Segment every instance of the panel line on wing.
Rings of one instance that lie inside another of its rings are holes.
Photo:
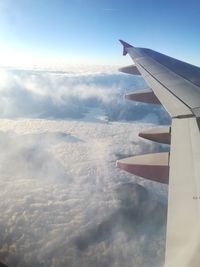
[[[200,87],[194,83],[190,80],[186,78],[179,73],[172,71],[172,70],[155,59],[150,57],[151,56],[141,54],[142,52],[143,51],[138,51],[136,50],[141,48],[133,48],[128,51],[128,52],[131,57],[132,57],[133,61],[146,71],[149,75],[157,81],[167,90],[172,94],[185,105],[193,112],[193,109],[198,108],[200,105],[197,99],[199,99],[200,95]],[[191,98],[189,93],[193,93],[193,97]],[[165,83],[159,81],[164,79]],[[168,73],[169,77],[167,78],[165,77]],[[191,91],[187,90],[191,87]],[[158,70],[163,69],[163,72]],[[160,76],[160,80],[158,77],[155,76]],[[182,99],[180,96],[182,93]],[[150,67],[150,71],[148,70]],[[175,81],[178,80],[178,82]],[[171,89],[169,88],[172,87]]]
[[[137,62],[138,65],[142,68],[154,79],[161,85],[170,93],[181,102],[186,106],[192,111],[190,106],[189,106],[176,95],[176,94],[169,90],[169,88],[168,88],[154,76],[144,67],[139,63]]]

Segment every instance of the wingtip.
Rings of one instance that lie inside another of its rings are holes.
[[[125,49],[132,47],[133,47],[133,46],[124,41],[120,39],[119,40],[120,42],[123,46],[123,55],[126,55],[127,54],[127,50]]]
[[[120,43],[124,46],[122,47],[128,48],[129,47],[133,47],[133,46],[126,42],[120,39],[119,38]]]

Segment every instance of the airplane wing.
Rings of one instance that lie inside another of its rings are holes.
[[[200,125],[200,68],[167,56],[152,50],[144,48],[137,48],[121,40],[123,47],[123,55],[129,54],[135,63],[134,67],[124,68],[126,73],[131,73],[130,69],[134,75],[141,74],[151,89],[145,95],[145,91],[129,94],[126,98],[134,100],[157,104],[160,102],[165,108],[172,118],[172,122],[171,127],[160,128],[144,132],[139,134],[140,136],[154,141],[171,144],[169,153],[159,153],[142,155],[124,159],[117,161],[117,166],[125,170],[148,179],[164,183],[169,183],[166,246],[165,267],[200,267],[200,163],[200,133],[199,129]]]

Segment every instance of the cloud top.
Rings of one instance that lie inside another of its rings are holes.
[[[110,71],[109,73],[101,72],[68,73],[55,71],[27,70],[12,70],[2,73],[0,82],[1,110],[0,139],[0,147],[2,152],[0,156],[0,228],[0,261],[6,262],[10,267],[21,266],[59,267],[100,266],[135,266],[140,267],[161,266],[164,260],[164,252],[166,221],[166,206],[167,190],[166,186],[139,178],[119,170],[115,166],[116,158],[156,151],[161,149],[160,145],[139,139],[138,132],[146,128],[153,127],[152,122],[166,122],[167,118],[163,110],[158,107],[133,103],[127,103],[121,98],[127,88],[136,86],[143,87],[143,81]]]
[[[37,70],[1,70],[0,91],[1,110],[0,114],[1,118],[14,118],[25,117],[50,118],[59,119],[63,118],[68,119],[76,119],[83,118],[89,112],[91,108],[100,108],[109,121],[126,120],[143,120],[147,121],[151,119],[156,123],[164,124],[169,122],[169,118],[160,106],[156,106],[124,101],[123,96],[126,92],[146,87],[146,85],[142,79],[131,77],[127,75],[119,74],[111,68],[108,72],[108,67],[106,70],[98,69],[91,70],[87,69],[80,70],[76,72],[75,70],[69,71],[59,71],[51,70],[47,71]]]

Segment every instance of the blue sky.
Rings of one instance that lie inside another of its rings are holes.
[[[195,64],[200,65],[200,36],[199,32],[200,26],[199,12],[200,8],[200,2],[197,0],[186,1],[182,0],[171,1],[153,0],[128,0],[124,1],[112,0],[0,0],[0,10],[1,14],[0,21],[0,49],[1,65],[10,65],[18,63],[43,64],[52,65],[56,63],[77,64],[116,64],[131,63],[130,59],[121,57],[121,47],[118,41],[119,37],[136,46],[147,47]]]

